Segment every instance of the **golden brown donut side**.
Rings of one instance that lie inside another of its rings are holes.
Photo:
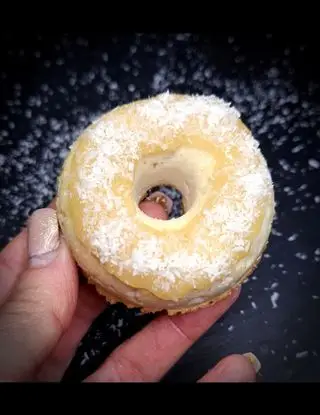
[[[139,308],[142,313],[150,313],[165,312],[169,315],[183,314],[194,311],[198,309],[210,306],[227,297],[235,287],[242,285],[252,274],[259,264],[262,258],[263,253],[267,247],[268,241],[265,244],[253,267],[252,267],[236,282],[221,293],[198,304],[191,306],[186,299],[183,306],[181,303],[176,304],[157,298],[151,293],[144,290],[140,290],[127,286],[115,277],[109,274],[107,278],[116,285],[116,289],[107,289],[106,285],[102,286],[97,278],[92,274],[92,270],[99,272],[100,266],[99,261],[93,256],[89,254],[81,243],[75,239],[75,236],[66,225],[67,218],[64,217],[60,209],[59,198],[57,200],[57,209],[60,225],[63,232],[68,241],[69,247],[75,260],[81,269],[89,284],[93,284],[98,293],[105,298],[108,303],[112,304],[121,303],[125,305],[129,308]],[[144,305],[136,298],[143,292],[148,299],[149,306]],[[128,292],[137,293],[138,296],[132,295],[132,302],[128,297]],[[125,291],[127,295],[123,295]]]
[[[165,308],[161,308],[157,309],[144,307],[140,308],[140,312],[143,314],[151,313],[166,312],[170,316],[181,314],[185,314],[204,308],[211,306],[224,299],[231,295],[232,291],[237,287],[241,286],[252,274],[259,264],[262,258],[262,254],[257,260],[254,266],[232,287],[214,298],[200,304],[196,306],[190,307],[171,309]],[[124,304],[129,308],[135,308],[138,306],[130,302],[126,299],[122,299],[110,293],[103,287],[97,283],[88,275],[84,272],[89,284],[93,284],[100,295],[104,297],[108,303],[113,304],[120,303]]]

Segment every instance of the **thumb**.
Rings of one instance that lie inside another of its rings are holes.
[[[14,381],[31,379],[38,367],[49,355],[70,323],[76,305],[78,288],[77,273],[75,265],[63,239],[59,236],[59,228],[55,210],[48,208],[35,211],[28,222],[28,251],[29,259],[28,268],[20,275],[18,284],[9,299],[0,310],[0,380]]]

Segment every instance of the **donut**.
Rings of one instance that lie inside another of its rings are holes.
[[[257,266],[268,243],[275,211],[274,188],[270,171],[256,139],[242,120],[240,112],[228,102],[214,95],[192,95],[167,92],[120,105],[101,115],[81,132],[70,148],[58,179],[57,196],[57,214],[61,230],[76,262],[87,279],[109,303],[121,303],[130,308],[138,308],[143,313],[164,312],[170,315],[189,312],[214,303],[226,296],[249,277]],[[138,207],[149,190],[160,185],[174,187],[181,192],[184,211],[182,216],[168,220],[157,219],[149,216]]]

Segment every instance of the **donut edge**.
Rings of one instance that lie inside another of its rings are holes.
[[[192,307],[188,307],[176,309],[156,308],[140,307],[137,305],[130,302],[130,301],[121,299],[110,293],[91,277],[86,271],[82,270],[82,272],[88,283],[94,286],[99,295],[105,298],[106,302],[111,305],[120,304],[124,304],[127,308],[131,309],[135,308],[139,310],[141,314],[149,314],[164,313],[170,316],[181,315],[189,313],[194,312],[201,309],[207,308],[225,299],[232,294],[232,293],[237,287],[241,287],[250,277],[259,265],[262,259],[263,255],[266,250],[268,244],[268,240],[265,245],[260,254],[256,260],[254,264],[235,284],[224,292],[214,298],[200,304],[196,305]]]

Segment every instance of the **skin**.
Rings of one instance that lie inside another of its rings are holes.
[[[28,232],[25,227],[0,253],[0,345],[0,381],[60,381],[80,341],[93,321],[106,306],[105,301],[92,286],[79,283],[76,266],[62,237],[54,260],[47,265],[42,267],[31,265],[28,256]],[[228,311],[240,294],[239,288],[227,298],[212,306],[186,315],[169,317],[165,315],[156,318],[143,329],[118,347],[106,360],[97,371],[88,377],[84,382],[158,382],[194,343],[221,317]],[[255,370],[247,358],[241,355],[230,355],[223,359],[197,382],[254,382],[256,378]],[[164,220],[168,219],[162,207],[152,202],[145,202],[139,206],[147,215]],[[55,208],[54,201],[49,208]]]

